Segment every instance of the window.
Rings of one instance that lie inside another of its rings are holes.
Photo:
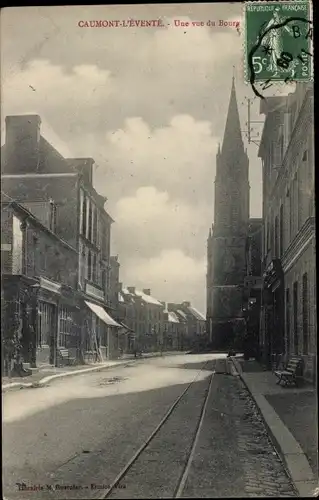
[[[275,222],[274,227],[275,225],[274,240],[274,253],[276,258],[278,258],[279,254],[278,249],[278,239],[279,235],[278,224],[278,216],[275,217]]]
[[[92,277],[92,281],[95,283],[97,280],[97,258],[96,254],[93,254],[93,264]]]
[[[98,211],[97,207],[95,207],[94,216],[94,222],[93,227],[94,225],[93,236],[93,243],[96,245],[98,245],[98,240],[97,236],[98,232]]]
[[[54,310],[55,308],[53,304],[48,303],[40,301],[39,304],[38,318],[37,337],[37,346],[50,345],[51,341],[51,334],[54,330]]]
[[[299,346],[298,337],[298,282],[295,282],[293,286],[293,318],[294,338],[294,351],[297,356],[298,353]]]
[[[75,332],[73,314],[67,307],[61,305],[59,313],[59,347],[73,347],[71,342],[70,335],[75,335]]]
[[[105,268],[103,268],[102,273],[102,287],[104,291],[106,288],[106,272]]]
[[[279,238],[280,251],[280,255],[278,256],[282,257],[284,250],[284,227],[283,206],[281,203],[280,210],[280,214],[279,229],[280,233]]]
[[[92,204],[90,200],[89,202],[88,219],[88,232],[87,237],[90,241],[92,238],[92,220],[93,216],[92,211]]]
[[[91,252],[92,251],[88,250],[88,265],[87,263],[88,267],[87,278],[90,282],[92,278],[92,259]]]
[[[290,290],[288,289],[286,289],[286,331],[287,351],[286,351],[289,355],[290,351]]]
[[[290,217],[289,226],[289,233],[290,241],[292,240],[294,235],[293,228],[293,219],[294,221],[293,212],[293,186],[291,183],[291,188],[288,193],[289,201],[289,219]]]
[[[97,208],[96,215],[97,213],[96,225],[96,229],[97,235],[96,233],[97,242],[96,244],[100,250],[101,245],[100,230],[101,225],[100,218],[100,214],[98,209]]]
[[[308,354],[308,343],[309,321],[309,316],[308,293],[308,277],[306,272],[303,276],[303,289],[302,294],[303,292],[302,303],[302,311],[303,333],[303,354]]]
[[[87,202],[85,197],[83,194],[82,205],[82,235],[85,236],[86,236],[86,231],[87,213]]]
[[[20,219],[13,215],[13,233],[12,256],[12,274],[23,274],[23,231],[21,227],[21,223]]]
[[[302,161],[305,162],[308,160],[308,150],[305,150],[302,157]]]

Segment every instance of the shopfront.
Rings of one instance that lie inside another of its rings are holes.
[[[123,328],[121,324],[114,320],[101,305],[85,300],[84,302],[86,311],[84,321],[84,360],[103,361],[107,359],[114,359],[118,357],[120,349],[119,340],[119,330]]]

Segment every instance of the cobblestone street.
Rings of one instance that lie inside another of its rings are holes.
[[[239,404],[243,404],[244,412],[243,419],[240,423],[236,420],[236,424],[238,431],[238,448],[241,456],[243,456],[243,465],[246,482],[245,491],[249,497],[280,496],[297,496],[294,488],[281,460],[278,456],[268,435],[262,419],[254,402],[245,388],[240,388],[238,395]]]
[[[164,425],[141,454],[121,482],[122,488],[117,488],[111,493],[112,498],[171,498],[188,459],[206,396],[208,394],[206,409],[181,497],[202,498],[297,496],[292,483],[268,436],[263,422],[249,394],[240,378],[229,374],[224,355],[183,355],[145,360],[128,367],[115,367],[104,373],[90,373],[56,382],[51,386],[8,393],[4,394],[4,489],[7,500],[20,500],[26,496],[17,490],[16,483],[23,482],[27,485],[52,485],[52,491],[41,491],[41,500],[102,498],[103,491],[91,488],[91,484],[100,485],[110,484],[154,430],[175,400],[191,381],[191,386]],[[39,492],[28,491],[29,500],[39,499]],[[75,485],[78,489],[61,490],[60,485]],[[52,427],[52,419],[64,424]],[[210,392],[207,392],[211,376]]]

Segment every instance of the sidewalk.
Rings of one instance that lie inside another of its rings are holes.
[[[270,371],[266,371],[254,360],[245,361],[239,356],[232,359],[239,375],[254,399],[262,415],[277,450],[282,457],[300,495],[308,497],[313,496],[313,489],[318,486],[318,459],[317,396],[316,389],[308,383],[300,387],[283,387],[276,384],[278,378]]]
[[[9,390],[23,388],[36,387],[47,384],[53,380],[59,378],[80,374],[87,372],[97,371],[114,367],[118,365],[124,365],[134,361],[140,361],[144,359],[155,357],[158,357],[162,354],[155,352],[157,353],[144,353],[141,358],[135,358],[134,355],[124,355],[119,359],[112,361],[107,361],[100,363],[93,363],[82,365],[58,367],[50,366],[40,367],[34,371],[31,375],[24,377],[2,377],[2,392],[5,392]],[[178,355],[182,352],[164,352],[162,357],[173,355]]]

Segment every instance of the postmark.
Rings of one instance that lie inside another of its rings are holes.
[[[263,84],[264,89],[276,82],[304,82],[311,81],[313,77],[313,64],[312,37],[313,27],[311,17],[311,6],[309,1],[302,0],[288,1],[267,1],[245,2],[244,7],[244,15],[245,27],[244,31],[245,43],[244,57],[245,71],[245,82],[251,84],[255,93],[262,97],[256,88],[256,84]]]

